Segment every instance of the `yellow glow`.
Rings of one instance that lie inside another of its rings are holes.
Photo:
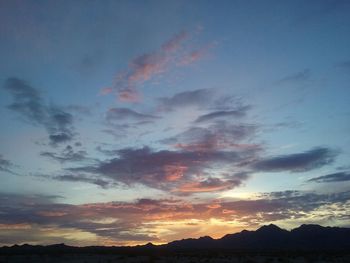
[[[255,197],[254,193],[250,192],[242,192],[238,191],[235,189],[227,191],[223,192],[222,192],[219,198],[225,198],[242,199],[254,199]]]

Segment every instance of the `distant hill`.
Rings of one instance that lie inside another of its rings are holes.
[[[154,245],[151,243],[144,245],[132,247],[105,247],[101,246],[79,247],[67,246],[63,244],[58,244],[45,246],[31,245],[25,244],[20,246],[16,245],[7,248],[7,246],[0,248],[0,254],[26,254],[30,253],[45,254],[82,253],[130,253],[147,252],[161,251],[212,250],[252,250],[256,251],[285,250],[293,251],[328,250],[328,251],[341,250],[350,251],[350,228],[330,227],[323,227],[319,225],[303,225],[290,231],[282,229],[275,225],[271,224],[266,226],[263,226],[255,231],[250,231],[244,230],[238,233],[232,234],[228,234],[219,239],[214,239],[208,236],[193,239],[193,238],[174,241],[163,245]]]

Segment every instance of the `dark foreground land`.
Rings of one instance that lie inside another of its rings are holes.
[[[338,253],[320,251],[308,252],[271,252],[267,253],[261,252],[234,252],[194,251],[192,252],[154,253],[136,253],[130,254],[126,253],[114,254],[39,254],[7,255],[0,255],[0,263],[49,263],[61,263],[65,262],[70,263],[117,263],[121,262],[130,263],[142,262],[147,263],[193,263],[197,262],[206,263],[288,263],[350,263],[350,252],[336,252]]]

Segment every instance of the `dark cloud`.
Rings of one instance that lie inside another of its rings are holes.
[[[61,133],[59,134],[49,135],[49,138],[52,144],[54,145],[67,142],[72,140],[72,134]]]
[[[195,123],[198,123],[210,121],[223,118],[231,117],[240,118],[245,116],[247,111],[250,107],[249,106],[245,106],[240,108],[239,109],[226,111],[216,111],[206,114],[199,116],[195,121]]]
[[[225,121],[218,121],[208,127],[204,128],[200,127],[192,127],[188,129],[184,132],[177,135],[173,137],[163,140],[162,143],[170,144],[180,149],[203,150],[226,149],[253,148],[257,150],[259,147],[259,145],[248,143],[244,143],[244,141],[249,141],[256,133],[257,129],[258,129],[256,125],[242,124],[231,124]]]
[[[333,162],[337,154],[338,153],[328,148],[315,148],[306,152],[268,158],[255,162],[252,167],[257,171],[268,172],[290,171],[291,172],[303,172],[315,169],[331,163]]]
[[[17,78],[10,78],[5,81],[4,88],[13,96],[13,103],[8,106],[8,108],[18,113],[27,121],[35,125],[39,125],[45,127],[49,135],[49,139],[53,145],[72,140],[74,135],[73,128],[73,116],[59,107],[45,104],[39,92],[24,81]]]
[[[211,191],[219,191],[235,187],[248,178],[236,175],[228,176],[223,172],[218,180],[211,178],[211,173],[215,167],[221,166],[222,170],[229,167],[232,168],[248,159],[252,158],[254,151],[246,150],[227,151],[215,150],[204,151],[197,149],[189,150],[191,149],[171,151],[167,150],[155,151],[148,147],[138,149],[134,149],[128,148],[119,150],[115,152],[116,157],[112,159],[101,162],[96,166],[89,166],[69,169],[72,173],[77,172],[103,176],[112,179],[116,182],[128,185],[137,184],[142,184],[154,188],[170,191],[179,192],[182,187],[193,185],[198,189],[210,183],[222,183],[226,187],[213,187]],[[202,179],[198,178],[199,174],[204,175]],[[196,193],[201,191],[192,191]]]
[[[86,152],[81,150],[77,151],[74,151],[73,147],[69,145],[67,145],[61,152],[61,153],[50,152],[46,151],[47,152],[41,152],[40,155],[43,156],[50,158],[61,163],[68,162],[77,162],[85,160],[87,158],[87,154]]]
[[[309,182],[325,183],[334,182],[339,182],[350,181],[350,172],[339,172],[335,173],[329,174],[323,176],[312,178],[306,181]]]
[[[80,182],[94,184],[99,186],[103,188],[107,188],[112,186],[115,184],[109,180],[101,178],[95,177],[94,179],[93,177],[80,174],[64,174],[66,175],[61,175],[52,177],[52,179],[61,181],[76,182]]]
[[[256,159],[262,148],[257,144],[248,143],[258,128],[254,125],[242,124],[230,124],[225,121],[217,121],[206,128],[198,127],[193,127],[182,133],[161,142],[170,146],[170,150],[154,150],[149,147],[116,149],[104,149],[99,145],[96,150],[106,155],[109,159],[100,162],[96,165],[71,168],[69,172],[77,172],[93,176],[100,175],[111,179],[116,182],[128,185],[141,184],[154,188],[176,193],[185,192],[211,192],[227,190],[241,185],[243,181],[247,180],[248,176],[238,176],[252,160]],[[236,172],[234,174],[230,173],[233,168]]]
[[[112,108],[110,109],[109,109],[106,115],[106,118],[108,122],[115,121],[117,122],[120,121],[130,120],[135,121],[152,121],[158,118],[158,117],[152,115],[144,114],[135,111],[127,108]]]
[[[166,97],[158,98],[158,111],[170,111],[178,109],[182,109],[185,107],[195,107],[202,110],[208,112],[204,114],[199,116],[194,122],[199,123],[232,117],[240,118],[245,117],[248,110],[251,109],[251,106],[246,104],[243,99],[232,95],[221,95],[213,89],[199,89],[195,90],[177,93],[171,97]]]
[[[159,105],[159,109],[161,110],[168,111],[173,110],[177,108],[188,107],[188,106],[207,107],[208,105],[212,100],[214,95],[213,90],[209,89],[196,89],[198,90],[188,91],[178,93],[171,97],[163,97],[158,99]]]
[[[278,81],[278,83],[282,84],[287,83],[304,82],[310,79],[311,75],[311,73],[310,69],[304,69],[304,70],[290,75],[286,76]]]
[[[14,166],[13,165],[9,160],[6,160],[0,153],[0,171],[9,172],[7,173],[12,173],[14,172],[10,169]]]
[[[218,121],[206,128],[193,127],[182,133],[161,142],[169,146],[167,150],[154,150],[149,147],[116,149],[105,149],[99,146],[95,149],[110,158],[100,162],[96,165],[77,167],[68,170],[73,173],[77,172],[93,176],[100,175],[111,179],[115,182],[128,185],[141,184],[154,188],[176,193],[185,192],[210,192],[221,191],[237,187],[247,180],[248,176],[240,176],[250,162],[258,157],[261,147],[257,144],[248,143],[258,128],[254,125],[242,124],[230,124],[225,121]],[[229,172],[235,169],[235,173]]]

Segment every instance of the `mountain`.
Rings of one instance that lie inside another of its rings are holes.
[[[250,231],[244,230],[241,232],[233,234],[228,234],[219,239],[212,239],[209,237],[204,237],[197,239],[187,239],[171,242],[163,246],[164,248],[173,249],[206,249],[210,248],[223,249],[230,249],[265,250],[269,249],[284,250],[301,250],[328,249],[332,250],[339,249],[350,249],[350,228],[328,227],[324,227],[317,225],[303,225],[290,231],[282,229],[275,225],[272,224],[263,226],[255,231]]]
[[[350,228],[330,227],[323,227],[319,225],[303,225],[290,231],[282,229],[275,225],[271,224],[266,226],[263,226],[255,231],[250,231],[244,230],[238,233],[232,234],[228,234],[218,240],[207,236],[196,239],[192,238],[174,241],[163,245],[154,245],[148,242],[146,245],[131,247],[105,247],[101,246],[81,247],[75,247],[59,244],[44,246],[32,246],[27,244],[8,247],[7,246],[0,248],[0,254],[30,254],[28,253],[47,254],[78,253],[93,253],[97,254],[112,253],[128,253],[151,252],[163,250],[168,251],[173,251],[186,250],[190,251],[201,250],[241,250],[264,251],[277,250],[300,251],[317,250],[330,251],[339,250],[350,251]]]

